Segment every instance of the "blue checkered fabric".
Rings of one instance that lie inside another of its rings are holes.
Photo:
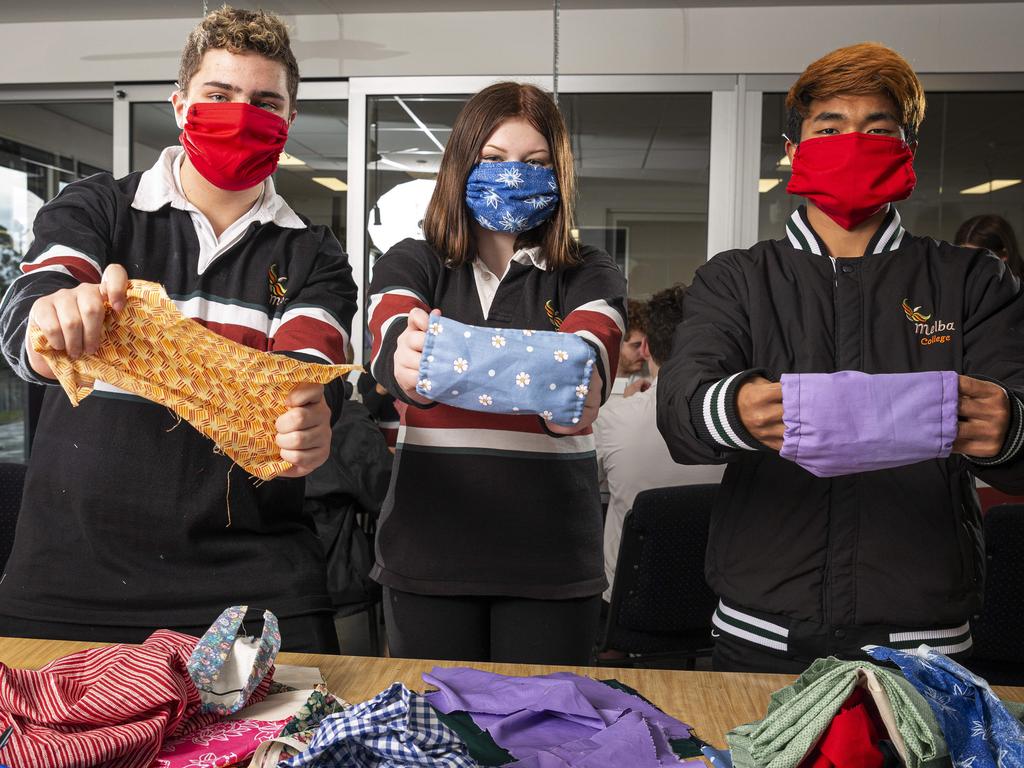
[[[558,425],[569,426],[579,423],[582,414],[596,357],[593,348],[580,337],[569,333],[472,326],[441,316],[431,316],[420,363],[417,392],[425,397],[456,407],[475,411],[516,415],[537,415]]]
[[[401,768],[418,766],[442,768],[478,768],[477,763],[470,757],[466,746],[455,733],[442,723],[426,700],[400,683],[396,683],[372,699],[328,717],[322,721],[306,751],[280,763],[281,768],[300,768],[308,766],[319,768]]]

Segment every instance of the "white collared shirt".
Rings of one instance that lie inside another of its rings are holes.
[[[215,260],[238,242],[253,222],[262,224],[272,221],[279,226],[294,229],[304,229],[306,225],[276,192],[271,176],[265,180],[263,190],[253,207],[217,236],[212,225],[206,216],[184,196],[180,179],[180,170],[185,154],[181,146],[171,146],[164,149],[156,163],[143,174],[131,206],[140,211],[155,212],[167,204],[176,209],[186,211],[190,214],[200,246],[198,274],[202,275]]]
[[[476,286],[484,318],[488,317],[490,308],[501,281],[507,276],[512,260],[521,264],[531,264],[541,270],[546,270],[546,261],[541,254],[540,245],[517,250],[499,278],[477,257],[472,262]]]

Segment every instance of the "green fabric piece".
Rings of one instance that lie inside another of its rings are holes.
[[[1002,702],[1013,717],[1020,721],[1024,722],[1024,702],[1007,701],[1003,700]]]
[[[283,728],[280,734],[282,736],[291,736],[309,731],[315,731],[322,720],[331,715],[344,710],[347,706],[331,694],[315,690],[309,696],[306,702]]]
[[[675,755],[680,758],[703,757],[701,746],[705,743],[693,735],[687,739],[679,739],[669,740],[669,745]]]
[[[901,675],[869,663],[860,661],[843,661],[830,657],[816,661],[791,685],[772,694],[765,719],[738,727],[726,735],[732,753],[735,768],[795,768],[823,733],[852,691],[858,679],[857,669],[869,669],[874,673],[890,702],[898,729],[906,743],[908,768],[935,768],[949,764],[947,748],[936,719],[924,699]]]
[[[455,733],[467,746],[470,755],[480,766],[501,766],[514,761],[514,757],[505,750],[496,744],[488,732],[479,728],[468,713],[463,711],[458,711],[447,714],[442,713],[435,708],[435,713],[439,719]]]

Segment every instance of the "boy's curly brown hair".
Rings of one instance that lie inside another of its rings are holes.
[[[683,319],[683,307],[686,290],[685,284],[678,283],[653,295],[646,305],[645,315],[647,340],[651,356],[656,364],[661,365],[665,363],[671,358],[676,331]]]
[[[223,49],[233,53],[254,53],[284,65],[286,69],[290,109],[295,109],[299,79],[299,71],[296,59],[291,49],[287,26],[277,15],[261,10],[236,9],[226,4],[219,9],[210,12],[190,34],[184,48],[179,68],[178,87],[182,92],[187,92],[191,79],[199,69],[204,53],[212,49]]]

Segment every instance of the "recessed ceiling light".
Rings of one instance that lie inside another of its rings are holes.
[[[781,179],[761,178],[758,184],[759,193],[767,193],[773,189],[781,183]]]
[[[971,187],[961,190],[959,194],[986,194],[1017,185],[1021,183],[1022,179],[993,179],[993,180]]]
[[[343,192],[347,190],[347,184],[343,181],[335,177],[313,177],[313,181],[324,186],[333,191],[339,192]]]

